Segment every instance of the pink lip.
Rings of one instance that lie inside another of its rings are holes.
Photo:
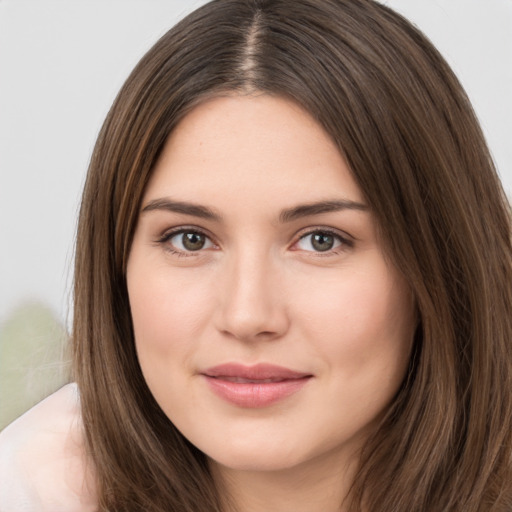
[[[228,363],[210,368],[201,373],[206,380],[211,390],[218,396],[231,403],[240,407],[253,408],[265,407],[275,403],[301,390],[313,375],[282,367],[268,364],[259,364],[252,366],[246,366],[235,363]]]

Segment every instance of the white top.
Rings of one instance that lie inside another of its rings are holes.
[[[6,428],[0,434],[0,512],[92,512],[96,510],[91,474],[86,468],[82,438],[78,391],[75,384],[69,384],[38,404]]]

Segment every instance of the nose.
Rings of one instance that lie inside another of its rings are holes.
[[[289,326],[289,319],[286,305],[287,301],[285,288],[278,264],[272,262],[269,255],[258,253],[239,255],[226,264],[222,281],[219,285],[219,306],[217,314],[217,327],[223,334],[242,341],[273,340],[283,336]]]

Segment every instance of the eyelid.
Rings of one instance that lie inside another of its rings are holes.
[[[318,226],[311,226],[300,230],[295,236],[290,248],[292,250],[301,251],[311,253],[317,256],[327,256],[338,253],[353,247],[356,239],[351,235],[344,231],[334,228],[320,225]],[[308,251],[301,249],[294,248],[302,239],[316,233],[325,233],[333,236],[341,242],[341,246],[324,252],[320,251]],[[220,246],[215,240],[215,238],[205,229],[195,225],[181,225],[164,230],[161,235],[157,238],[156,243],[164,245],[173,237],[182,233],[192,232],[200,234],[208,238],[216,250]],[[184,256],[198,256],[206,251],[202,249],[195,251],[183,251],[177,248],[166,247],[166,250],[174,254]]]
[[[195,225],[179,225],[174,227],[168,228],[162,231],[161,235],[159,235],[158,240],[163,240],[168,239],[174,235],[185,232],[194,232],[199,233],[211,239],[213,238],[209,232],[203,228]]]
[[[175,236],[184,233],[197,233],[207,238],[213,244],[214,248],[218,248],[218,245],[215,241],[213,236],[206,230],[197,226],[191,225],[182,225],[172,228],[168,228],[157,238],[156,243],[163,245]],[[173,254],[184,256],[186,257],[191,256],[198,256],[205,251],[202,249],[195,251],[183,251],[175,247],[170,247],[170,246],[165,249]]]
[[[341,242],[341,246],[324,252],[318,251],[304,251],[320,256],[326,256],[334,254],[353,247],[355,242],[355,238],[344,231],[330,227],[324,226],[313,226],[311,227],[305,228],[297,233],[291,246],[292,250],[303,250],[301,249],[293,249],[299,242],[299,241],[308,236],[318,233],[323,233],[331,235],[337,238]]]

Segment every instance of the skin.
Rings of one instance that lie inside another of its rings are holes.
[[[127,281],[138,355],[144,376],[159,405],[182,433],[209,457],[214,478],[230,494],[239,511],[338,511],[348,489],[361,445],[390,403],[405,376],[416,321],[413,297],[404,280],[386,257],[373,215],[336,145],[308,113],[289,100],[263,95],[216,97],[196,107],[181,122],[168,139],[145,193],[127,267]],[[213,393],[201,373],[210,367],[229,362],[251,365],[264,362],[283,366],[312,376],[298,392],[266,407],[250,408],[234,405]],[[282,212],[321,201],[343,201],[351,207],[320,213],[311,212],[283,220]],[[203,248],[189,251],[175,230],[202,234]],[[332,234],[332,249],[321,251],[313,243],[312,232]],[[199,205],[215,215],[206,218],[203,213],[163,205],[167,201]]]

